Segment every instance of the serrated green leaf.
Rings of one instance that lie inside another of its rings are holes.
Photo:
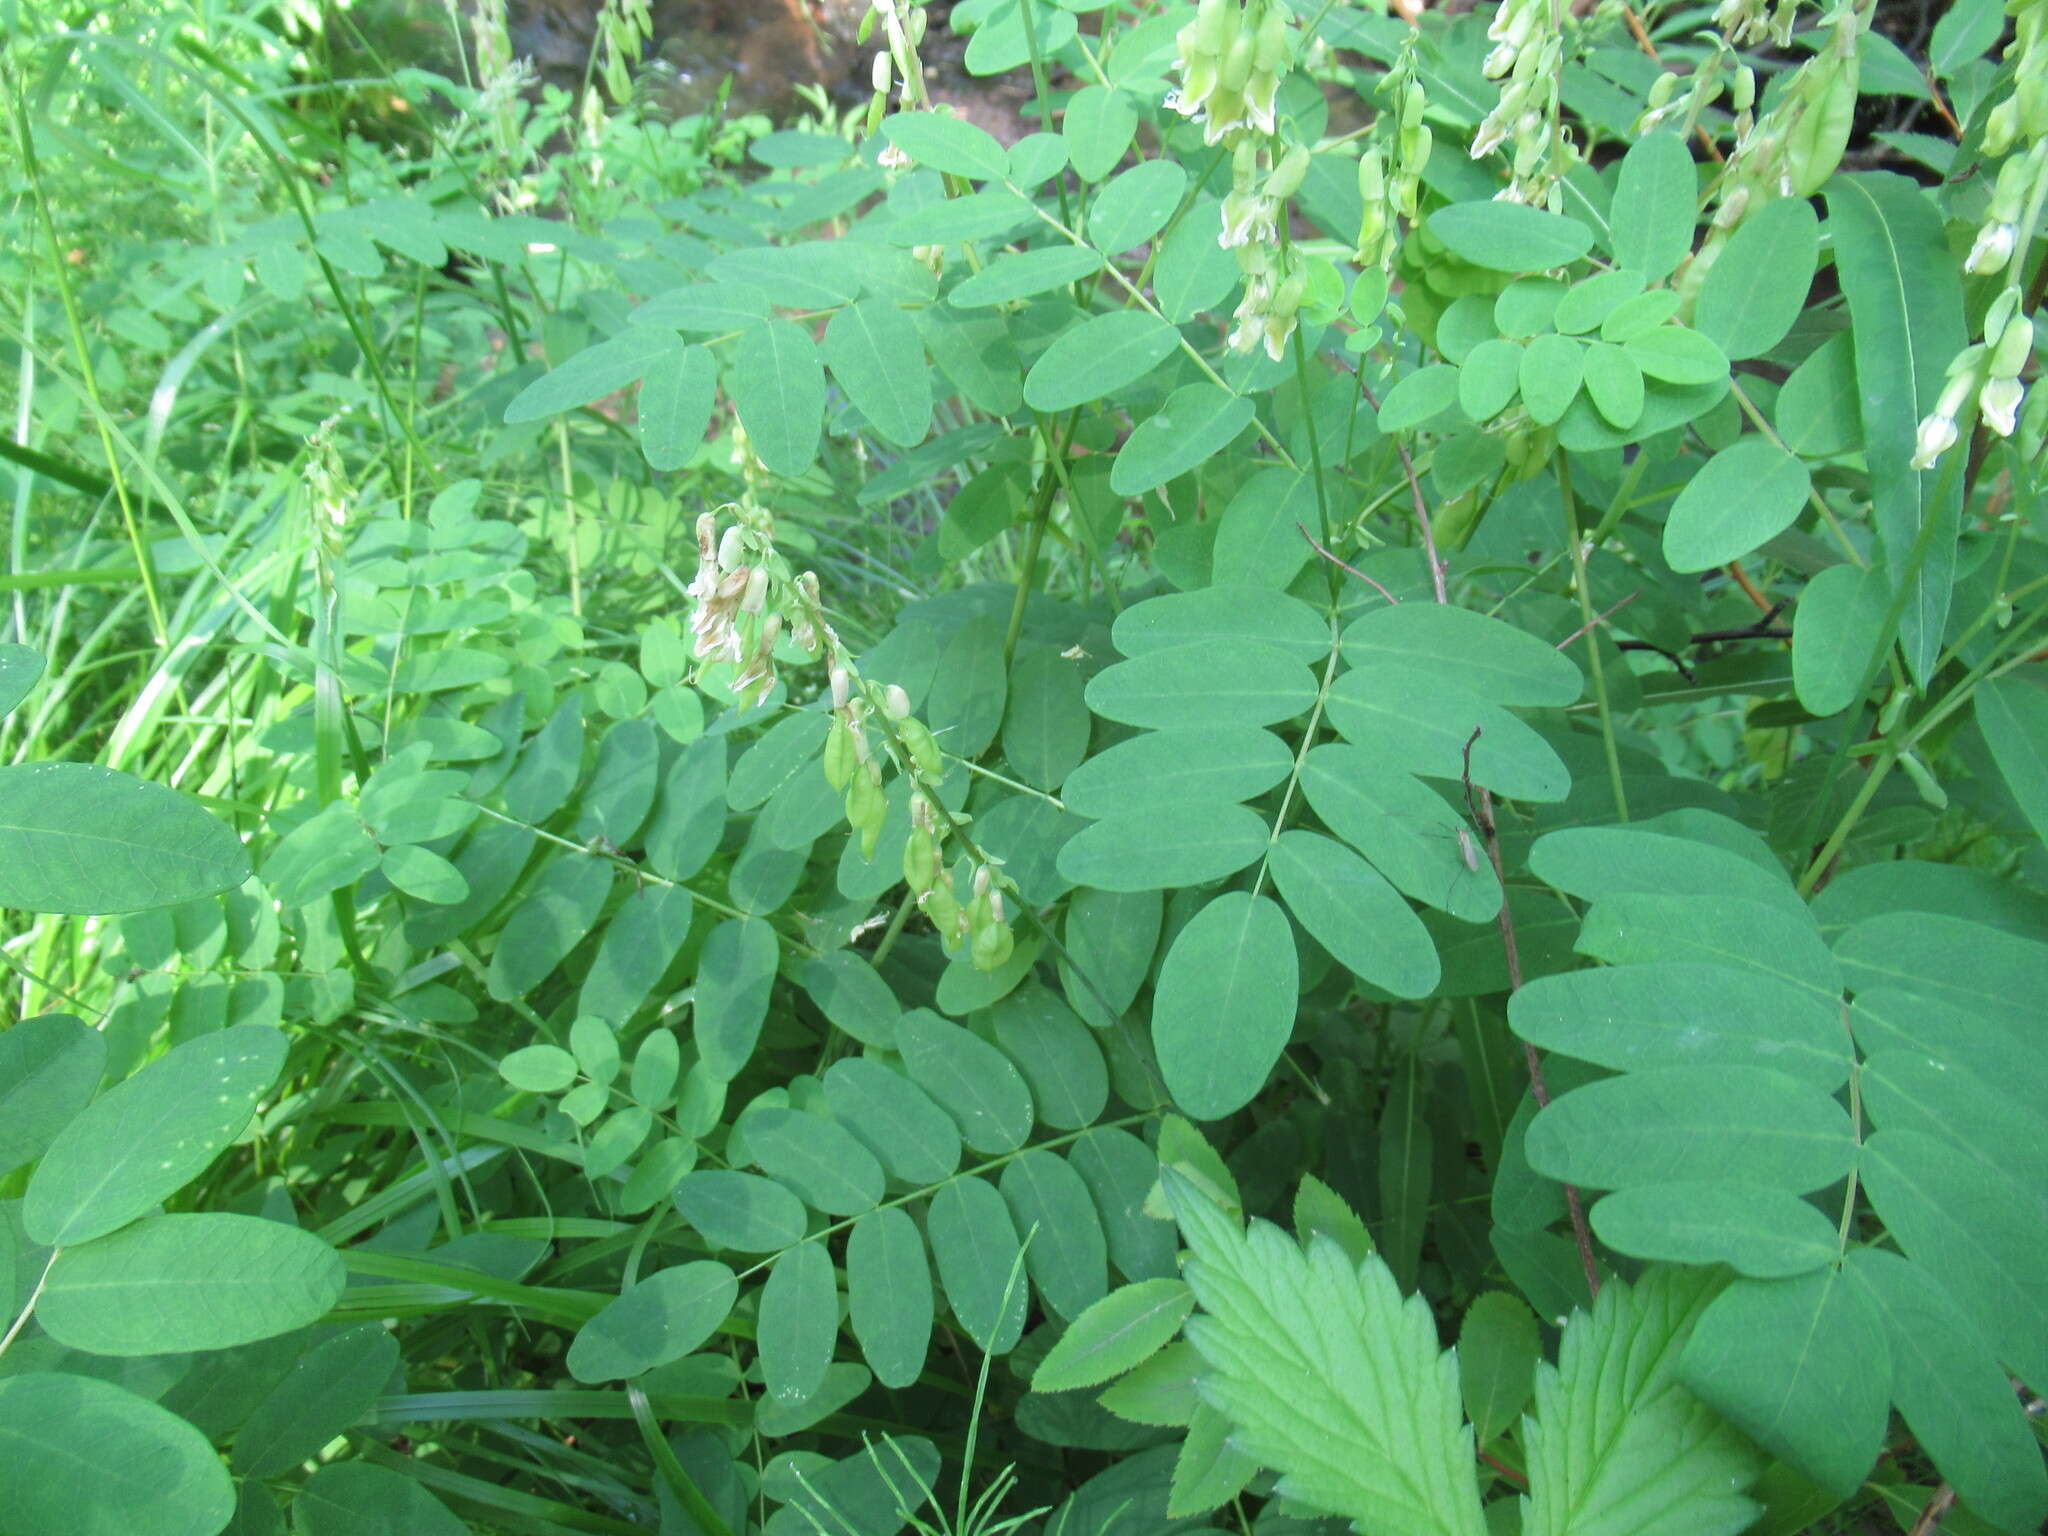
[[[566,1365],[578,1381],[593,1383],[637,1376],[689,1354],[705,1342],[730,1313],[738,1292],[734,1272],[721,1262],[702,1260],[663,1269],[641,1278],[582,1326],[569,1348]]]
[[[1196,1119],[1215,1119],[1241,1108],[1259,1092],[1292,1032],[1299,962],[1283,910],[1270,899],[1239,890],[1214,898],[1178,933],[1161,967],[1152,1014],[1152,1036],[1166,1085],[1177,1103]]]
[[[319,1237],[291,1226],[254,1217],[215,1213],[148,1216],[102,1238],[65,1246],[49,1270],[36,1313],[46,1331],[64,1345],[97,1354],[127,1356],[227,1348],[284,1333],[317,1320],[341,1296],[345,1275],[340,1255]]]
[[[1306,1254],[1278,1228],[1254,1221],[1249,1235],[1177,1173],[1167,1175],[1167,1189],[1192,1255],[1185,1272],[1202,1312],[1186,1324],[1188,1337],[1210,1368],[1203,1395],[1232,1422],[1235,1444],[1280,1475],[1279,1491],[1290,1500],[1353,1520],[1361,1532],[1477,1536],[1486,1529],[1473,1472],[1473,1439],[1461,1421],[1456,1361],[1439,1347],[1433,1320],[1420,1296],[1403,1301],[1385,1265],[1374,1256],[1354,1267],[1333,1241],[1318,1240]],[[1402,1411],[1386,1412],[1376,1405],[1397,1403]]]
[[[905,1388],[917,1381],[925,1363],[934,1317],[934,1293],[923,1240],[915,1223],[900,1207],[874,1211],[853,1224],[845,1252],[851,1328],[876,1379],[889,1388]]]
[[[1574,1313],[1564,1331],[1556,1366],[1537,1366],[1533,1420],[1526,1438],[1529,1486],[1523,1526],[1524,1536],[1645,1536],[1647,1510],[1662,1516],[1646,1529],[1666,1533],[1743,1530],[1755,1517],[1758,1506],[1742,1496],[1760,1472],[1759,1459],[1741,1436],[1679,1383],[1680,1356],[1699,1316],[1721,1290],[1713,1272],[1654,1267],[1633,1287],[1610,1279],[1589,1314]]]
[[[286,1040],[278,1030],[250,1023],[185,1042],[95,1100],[57,1132],[30,1181],[22,1208],[22,1223],[31,1240],[49,1246],[80,1245],[128,1223],[188,1183],[239,1135],[285,1062]]]

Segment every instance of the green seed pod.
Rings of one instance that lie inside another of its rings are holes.
[[[1263,190],[1265,195],[1277,201],[1292,197],[1300,189],[1310,164],[1310,150],[1297,144],[1290,148],[1267,179]]]
[[[853,737],[844,720],[835,715],[823,753],[823,767],[828,781],[836,791],[844,791],[856,765],[857,755]]]
[[[961,913],[957,900],[949,886],[942,882],[929,888],[920,899],[919,906],[933,925],[943,943],[950,946],[957,938]]]
[[[906,883],[914,894],[921,896],[931,890],[937,873],[937,852],[932,833],[924,827],[914,827],[906,841],[903,859],[903,870]]]
[[[942,752],[928,728],[913,716],[898,723],[898,730],[904,744],[908,749],[919,772],[925,779],[936,782],[945,776],[945,764]]]
[[[1011,956],[1014,950],[1014,937],[1007,924],[991,921],[973,932],[970,944],[970,959],[976,968],[985,972],[991,972],[1001,967]]]

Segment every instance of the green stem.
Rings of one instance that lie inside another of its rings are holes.
[[[1587,571],[1585,542],[1581,535],[1567,456],[1560,453],[1555,461],[1582,620],[1586,630],[1589,667],[1592,678],[1615,811],[1619,821],[1627,823],[1629,815],[1598,634]]]

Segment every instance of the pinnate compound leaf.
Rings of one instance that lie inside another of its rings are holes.
[[[85,1107],[104,1072],[107,1056],[106,1036],[69,1015],[51,1014],[23,1020],[0,1034],[0,1176],[41,1155],[70,1120]]]
[[[1419,998],[1432,994],[1441,976],[1440,964],[1430,935],[1416,914],[1377,870],[1346,846],[1320,834],[1291,828],[1270,845],[1269,865],[1274,882],[1296,920],[1341,963],[1360,978],[1398,997]]]
[[[754,1159],[765,1171],[798,1193],[813,1208],[835,1216],[857,1215],[873,1208],[882,1198],[885,1182],[881,1164],[845,1127],[823,1117],[789,1109],[769,1107],[753,1111],[747,1118],[747,1146]]]
[[[174,790],[110,769],[83,763],[38,763],[0,768],[0,906],[28,912],[103,915],[170,906],[234,889],[250,876],[249,858],[236,831],[193,799]]]
[[[12,643],[0,643],[0,718],[5,718],[19,705],[42,676],[44,664],[41,654],[29,647]]]
[[[656,367],[674,360],[674,332],[658,325],[638,325],[583,349],[529,385],[507,405],[503,419],[508,425],[534,421],[582,406],[635,383]]]
[[[772,318],[743,332],[736,343],[728,387],[754,450],[769,469],[782,476],[801,476],[809,470],[816,456],[826,396],[823,372],[816,347],[809,335],[792,321]]]
[[[1012,1151],[1024,1143],[1033,1124],[1033,1108],[1028,1085],[1001,1051],[967,1030],[925,1010],[915,1010],[899,1022],[898,1043],[911,1078],[953,1118],[965,1143],[974,1150],[995,1155]]]
[[[1016,1346],[1026,1320],[1029,1285],[1021,1260],[1022,1246],[1007,1205],[996,1187],[980,1177],[965,1177],[944,1185],[928,1204],[927,1233],[940,1280],[956,1320],[978,1347],[1002,1355]]]
[[[1804,463],[1764,437],[1751,434],[1715,455],[1679,493],[1664,527],[1663,550],[1673,569],[1682,572],[1700,572],[1742,557],[1789,527],[1803,510],[1811,487],[1811,474]]]
[[[36,1315],[51,1336],[70,1347],[97,1354],[129,1356],[228,1348],[281,1334],[318,1320],[341,1295],[346,1274],[339,1253],[319,1237],[283,1223],[228,1213],[153,1215],[91,1242],[65,1247],[50,1269]]]
[[[643,1277],[583,1325],[568,1350],[567,1365],[577,1381],[596,1382],[633,1377],[683,1357],[707,1340],[731,1310],[738,1288],[732,1269],[708,1259],[671,1267]]]
[[[1741,1436],[1680,1384],[1677,1372],[1686,1340],[1720,1285],[1710,1271],[1654,1267],[1633,1287],[1614,1280],[1604,1285],[1590,1315],[1575,1312],[1564,1330],[1557,1365],[1538,1364],[1527,1444],[1529,1488],[1522,1529],[1527,1536],[1731,1536],[1753,1521],[1758,1507],[1742,1495],[1760,1471],[1758,1459]]]
[[[846,1271],[851,1328],[872,1371],[884,1386],[900,1389],[915,1383],[923,1369],[934,1319],[934,1292],[924,1241],[911,1217],[895,1207],[872,1212],[855,1223],[846,1242]]]
[[[1496,271],[1535,272],[1568,264],[1586,254],[1593,244],[1593,230],[1578,221],[1518,203],[1482,200],[1455,203],[1438,210],[1427,219],[1428,230],[1460,257],[1474,265]]]
[[[233,1456],[235,1473],[245,1478],[274,1478],[316,1455],[331,1439],[357,1422],[371,1409],[390,1381],[400,1359],[397,1339],[380,1324],[362,1324],[331,1335],[301,1356],[288,1375],[263,1398],[236,1432]]]
[[[1194,1293],[1179,1279],[1159,1278],[1126,1285],[1100,1299],[1077,1318],[1039,1365],[1031,1379],[1034,1392],[1057,1392],[1095,1385],[1131,1370],[1161,1349],[1175,1336],[1194,1305]]]
[[[1139,310],[1121,310],[1093,317],[1063,333],[1033,365],[1023,385],[1026,402],[1041,412],[1065,410],[1096,400],[1144,376],[1179,345],[1179,334],[1168,322]]]
[[[157,1205],[198,1174],[239,1135],[284,1063],[287,1042],[279,1030],[259,1025],[239,1025],[183,1043],[100,1097],[60,1130],[31,1178],[22,1210],[24,1228],[33,1241],[52,1246],[77,1245],[112,1231]]]
[[[1605,1197],[1592,1209],[1592,1227],[1605,1244],[1634,1257],[1692,1264],[1726,1264],[1739,1274],[1760,1278],[1784,1278],[1823,1268],[1840,1257],[1837,1229],[1813,1205],[1781,1190],[1729,1181],[1697,1181],[1686,1183],[1636,1185]]]
[[[945,172],[980,180],[1000,180],[1007,174],[1008,160],[1002,145],[988,132],[963,119],[934,112],[899,112],[885,119],[881,130],[890,143],[923,165]]]
[[[759,1360],[769,1399],[789,1405],[810,1399],[824,1385],[839,1327],[839,1304],[834,1266],[823,1242],[801,1242],[775,1261],[761,1295],[758,1326]]]
[[[1611,214],[1615,258],[1621,267],[1640,270],[1649,282],[1663,279],[1691,251],[1699,194],[1698,172],[1683,134],[1666,131],[1647,133],[1636,141],[1622,160]]]
[[[1867,1248],[1852,1252],[1844,1268],[1849,1281],[1863,1290],[1882,1323],[1892,1361],[1892,1398],[1913,1434],[1972,1514],[2015,1534],[2037,1531],[2048,1516],[2048,1472],[2015,1393],[1981,1333],[1959,1312],[1953,1300],[1927,1268],[1887,1250]]]
[[[1191,1254],[1185,1275],[1202,1312],[1186,1323],[1187,1336],[1209,1368],[1203,1396],[1230,1420],[1238,1447],[1280,1474],[1279,1492],[1305,1506],[1350,1518],[1368,1536],[1479,1536],[1486,1528],[1478,1496],[1472,1431],[1462,1423],[1457,1364],[1439,1345],[1431,1312],[1420,1296],[1402,1299],[1386,1265],[1374,1255],[1354,1266],[1334,1241],[1318,1237],[1307,1252],[1276,1226],[1254,1220],[1249,1234],[1187,1179],[1169,1170],[1166,1188]]]
[[[1298,961],[1293,936],[1281,907],[1269,898],[1235,890],[1214,898],[1178,933],[1161,968],[1152,1011],[1152,1034],[1166,1086],[1182,1109],[1196,1119],[1217,1119],[1242,1107],[1258,1093],[1291,1035],[1297,995]]]
[[[1116,455],[1110,478],[1111,488],[1118,496],[1137,496],[1192,470],[1229,445],[1251,421],[1256,409],[1253,400],[1204,381],[1178,388],[1155,413],[1137,426]]]
[[[883,299],[867,299],[841,309],[828,324],[822,346],[824,360],[850,399],[885,440],[906,448],[921,442],[929,431],[932,411],[931,375],[925,359],[923,342],[913,322],[897,304]]]
[[[1561,707],[1577,702],[1584,683],[1578,667],[1549,641],[1500,619],[1453,605],[1416,602],[1376,608],[1346,627],[1342,637],[1345,660],[1355,667],[1397,667],[1410,673],[1457,686],[1495,704]]]
[[[2015,1374],[2028,1381],[2048,1379],[2048,1298],[2038,1280],[2048,1264],[2048,1201],[2041,1192],[1949,1143],[1915,1130],[1883,1129],[1870,1138],[1863,1160],[1863,1177],[1874,1208],[1907,1256],[1926,1269]]]
[[[1994,761],[2019,807],[2038,836],[2048,841],[2048,691],[2013,675],[1985,683],[1977,690],[1976,718]]]
[[[147,1530],[153,1536],[217,1536],[233,1515],[236,1494],[227,1469],[199,1430],[171,1412],[110,1382],[68,1373],[31,1372],[0,1378],[0,1466],[7,1468],[7,1529],[43,1536],[127,1536]]]
[[[1819,219],[1806,199],[1784,197],[1750,214],[1722,249],[1702,284],[1695,312],[1694,326],[1718,345],[1727,357],[1737,361],[1762,355],[1778,344],[1798,317],[1812,283],[1819,256]]]
[[[1832,1097],[1801,1081],[1761,1067],[1662,1067],[1590,1083],[1552,1100],[1530,1125],[1526,1145],[1530,1165],[1550,1178],[1605,1190],[1702,1179],[1756,1185],[1798,1194],[1820,1189],[1845,1175],[1856,1162],[1857,1144],[1848,1116]]]
[[[1831,1268],[1785,1280],[1736,1279],[1702,1314],[1686,1344],[1679,1371],[1686,1386],[1762,1446],[1841,1498],[1847,1498],[1862,1484],[1882,1447],[1891,1393],[1891,1362],[1880,1317],[1862,1290],[1850,1284],[1839,1269]]]
[[[346,1461],[327,1464],[314,1473],[292,1501],[293,1528],[304,1536],[465,1536],[468,1527],[418,1481],[394,1469],[363,1461]]]

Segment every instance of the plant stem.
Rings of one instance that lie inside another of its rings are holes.
[[[1626,824],[1629,815],[1598,634],[1588,634],[1588,664],[1592,678],[1615,811],[1618,820]],[[1597,622],[1587,575],[1586,548],[1581,535],[1567,456],[1560,451],[1555,463],[1584,629],[1591,631]]]

